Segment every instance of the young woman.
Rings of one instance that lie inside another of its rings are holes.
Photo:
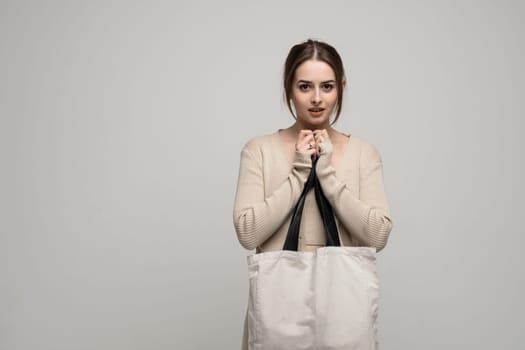
[[[313,163],[313,159],[317,158],[316,169],[321,187],[333,210],[343,245],[375,247],[379,251],[385,247],[392,225],[383,184],[382,161],[380,155],[374,146],[355,136],[337,131],[333,126],[340,116],[343,102],[343,93],[346,83],[342,59],[333,47],[320,41],[308,40],[292,47],[286,60],[283,81],[286,102],[295,121],[293,125],[268,135],[256,137],[249,141],[242,150],[238,184],[234,208],[234,224],[241,246],[260,253],[282,249],[290,222],[293,209],[301,193]],[[299,251],[312,251],[325,245],[324,228],[315,199],[314,191],[310,191],[305,202],[299,236]]]

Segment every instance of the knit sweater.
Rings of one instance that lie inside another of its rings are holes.
[[[234,224],[240,244],[248,250],[256,249],[257,253],[282,249],[291,219],[293,209],[299,198],[313,163],[308,155],[296,151],[292,165],[286,157],[284,146],[278,131],[269,135],[261,136],[251,139],[242,149],[238,182],[233,215]],[[378,251],[384,248],[392,227],[392,222],[384,190],[382,160],[379,153],[375,147],[361,139],[351,135],[336,169],[330,163],[333,148],[330,141],[324,141],[320,148],[320,156],[316,166],[317,173],[321,187],[333,210],[343,246],[364,246],[375,247]],[[309,191],[304,206],[299,235],[299,250],[308,251],[325,245],[324,227],[315,200],[314,191]]]

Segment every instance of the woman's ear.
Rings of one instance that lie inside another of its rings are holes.
[[[342,81],[342,85],[343,91],[346,87],[346,79],[343,79]]]

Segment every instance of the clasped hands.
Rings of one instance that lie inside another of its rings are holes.
[[[299,132],[295,146],[296,147],[296,151],[305,154],[309,154],[313,158],[318,158],[321,152],[322,143],[330,140],[328,133],[326,129],[320,130],[302,130]]]

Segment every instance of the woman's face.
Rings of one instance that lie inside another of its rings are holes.
[[[329,119],[338,100],[335,74],[331,67],[326,63],[322,61],[312,60],[308,60],[299,65],[295,72],[295,74],[291,97],[296,110],[297,120],[303,128],[318,129],[329,127]]]

